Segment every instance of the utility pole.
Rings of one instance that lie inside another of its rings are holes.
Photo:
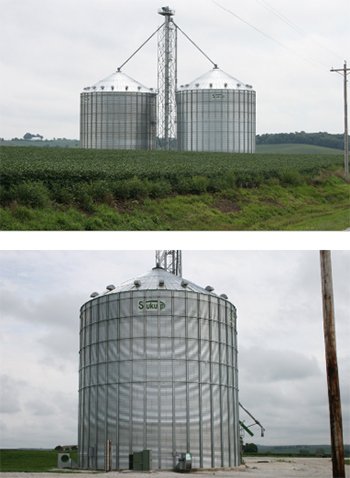
[[[338,370],[337,360],[336,345],[334,311],[333,289],[331,259],[330,251],[320,251],[321,275],[323,307],[323,314],[325,349],[327,376],[329,408],[330,414],[330,422],[332,457],[333,478],[345,478],[344,454],[343,441],[342,418]]]
[[[347,64],[344,60],[344,65],[342,69],[331,69],[331,72],[342,72],[344,79],[344,136],[344,152],[345,174],[345,179],[349,184],[349,161],[348,138],[348,130],[347,107],[347,72],[350,71],[350,68],[347,68]]]

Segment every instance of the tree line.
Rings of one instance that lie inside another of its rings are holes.
[[[302,132],[269,134],[269,133],[256,136],[256,145],[273,144],[284,144],[288,143],[303,144],[307,144],[320,146],[343,150],[344,148],[344,134],[332,134],[325,132],[312,133],[308,133],[301,131]]]

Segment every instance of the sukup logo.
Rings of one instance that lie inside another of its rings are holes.
[[[139,301],[138,306],[139,310],[144,310],[142,309],[151,310],[164,310],[166,306],[166,305],[164,302],[156,300],[150,300],[146,301]]]

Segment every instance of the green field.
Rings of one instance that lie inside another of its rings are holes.
[[[349,207],[349,185],[344,180],[342,155],[190,153],[157,151],[136,151],[1,147],[1,179],[0,200],[2,208],[0,217],[2,230],[244,230],[343,230],[350,226]]]
[[[289,143],[281,144],[265,144],[256,146],[256,153],[261,154],[275,154],[279,153],[286,154],[324,154],[328,155],[333,154],[339,154],[344,155],[344,150],[308,144],[293,144]],[[80,144],[79,140],[62,139],[48,140],[38,140],[38,141],[19,139],[15,140],[5,140],[1,141],[0,145],[14,147],[18,146],[23,147],[34,147],[57,148],[79,148]]]
[[[60,451],[50,450],[32,450],[2,449],[0,452],[0,472],[46,472],[58,468],[58,453],[62,453]],[[73,460],[77,463],[77,451],[72,450],[68,452]]]
[[[256,153],[263,154],[263,153],[282,154],[323,154],[327,155],[334,154],[339,154],[344,156],[344,151],[339,149],[324,147],[316,145],[302,144],[273,144],[267,145],[256,145]]]
[[[30,450],[2,449],[4,450],[0,450],[0,472],[45,472],[56,471],[58,462],[57,455],[60,451]],[[272,450],[265,453],[264,451],[260,452],[260,445],[259,448],[259,454],[244,454],[244,456],[272,456],[287,457],[294,456],[313,457],[315,452],[319,447],[324,448],[326,453],[330,455],[330,446],[319,446],[307,446],[307,448],[311,450],[309,454],[301,454],[298,449],[306,448],[305,447],[282,447],[286,449],[280,452]],[[69,451],[71,457],[77,464],[77,451]],[[261,447],[264,448],[280,448],[278,447]],[[344,463],[350,464],[348,459]],[[74,472],[73,468],[70,473]]]

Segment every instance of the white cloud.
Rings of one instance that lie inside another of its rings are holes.
[[[241,347],[240,352],[240,365],[244,367],[244,376],[251,381],[256,382],[266,381],[271,382],[285,382],[297,380],[302,380],[317,375],[321,374],[317,361],[315,357],[308,357],[300,352],[296,352],[292,350],[284,349],[277,350],[264,348],[262,346],[245,349]]]
[[[135,0],[131,8],[128,3],[109,0],[53,0],[49,2],[41,0],[2,0],[1,37],[1,88],[7,93],[1,97],[1,136],[8,138],[16,136],[21,137],[28,131],[42,134],[46,137],[60,137],[79,138],[79,95],[83,87],[93,84],[115,71],[161,24],[162,18],[157,13],[160,2]],[[308,35],[301,35],[255,1],[232,5],[228,0],[218,2],[252,25],[273,38],[275,42],[223,10],[210,0],[186,2],[182,0],[174,0],[172,6],[176,10],[175,21],[212,60],[228,73],[255,87],[258,100],[257,132],[327,131],[340,134],[343,129],[342,110],[342,84],[340,76],[329,71],[331,67],[341,67],[345,56],[344,46],[349,43],[348,22],[343,12],[347,10],[347,0],[335,0],[331,2],[301,1],[272,5]],[[149,87],[157,85],[157,41],[155,36],[124,68],[125,73]],[[210,69],[212,65],[179,32],[179,53],[178,70],[179,84],[188,83]],[[322,64],[321,69],[304,60],[300,55]]]
[[[0,393],[1,397],[0,402],[0,413],[7,414],[15,414],[21,410],[19,399],[18,397],[20,389],[22,389],[26,384],[26,382],[21,380],[14,380],[6,374],[1,374],[0,379]]]
[[[217,294],[226,293],[238,311],[238,354],[240,400],[267,429],[265,438],[259,438],[259,430],[255,428],[254,442],[264,444],[305,444],[329,442],[329,425],[318,251],[212,251],[184,250],[183,255],[183,276],[201,286],[213,285]],[[76,442],[78,394],[79,309],[93,291],[103,292],[107,284],[119,285],[126,280],[143,274],[154,266],[154,251],[58,251],[0,251],[1,271],[0,275],[1,297],[1,371],[3,375],[2,390],[2,446],[11,447],[28,446],[47,447]],[[350,255],[349,251],[333,251],[332,257],[339,371],[343,407],[344,437],[350,429],[349,358],[348,346],[350,334],[348,316]],[[242,418],[249,422],[249,418],[242,413]]]

